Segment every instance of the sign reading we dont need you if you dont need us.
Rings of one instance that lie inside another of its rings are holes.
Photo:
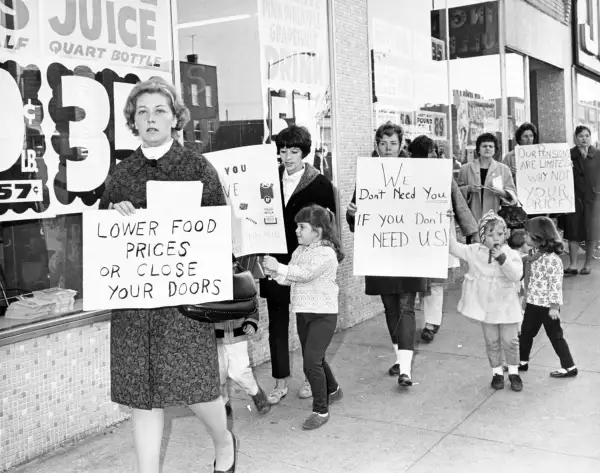
[[[89,211],[83,214],[83,264],[84,310],[164,307],[232,299],[231,222],[231,209],[227,206],[201,208],[175,215],[166,209],[154,210],[139,210],[131,217],[122,216],[115,210],[103,210]]]
[[[451,219],[446,215],[451,206],[451,193],[452,165],[451,160],[394,158],[358,158],[357,166],[356,202],[358,209],[355,219],[354,260],[354,275],[425,277],[447,277],[448,251]]]

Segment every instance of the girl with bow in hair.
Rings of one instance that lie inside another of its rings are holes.
[[[479,222],[479,232],[480,242],[467,245],[459,243],[454,235],[450,235],[449,253],[468,262],[468,270],[464,280],[461,299],[458,306],[459,312],[468,317],[481,322],[489,361],[493,372],[491,386],[495,389],[504,389],[504,380],[502,361],[502,351],[507,362],[511,389],[520,392],[524,386],[518,372],[519,362],[519,340],[518,335],[519,325],[523,318],[519,301],[518,291],[523,273],[523,264],[519,253],[507,245],[507,226],[503,219],[490,210]]]

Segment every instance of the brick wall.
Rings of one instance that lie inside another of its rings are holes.
[[[523,0],[526,2],[534,6],[534,7],[566,25],[570,25],[571,20],[572,0]]]
[[[371,124],[370,84],[369,65],[367,0],[333,0],[335,36],[335,104],[337,135],[334,151],[337,168],[337,183],[341,206],[339,213],[342,223],[342,241],[346,257],[340,266],[338,277],[340,289],[340,313],[338,329],[348,328],[381,312],[383,308],[379,298],[364,296],[364,279],[352,276],[352,260],[353,237],[345,221],[345,210],[352,196],[355,184],[356,160],[357,156],[369,156],[372,151],[373,134]],[[265,301],[261,300],[259,332],[250,343],[250,352],[251,362],[255,365],[268,361],[270,357],[268,342],[268,316]],[[292,350],[298,347],[294,316],[290,321],[290,342]]]

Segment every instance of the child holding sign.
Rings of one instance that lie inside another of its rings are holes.
[[[337,324],[338,302],[338,287],[336,283],[336,275],[339,261],[343,259],[339,241],[336,235],[335,217],[331,211],[317,205],[303,208],[295,217],[296,230],[299,246],[293,253],[290,263],[286,266],[270,256],[265,256],[263,262],[266,273],[275,279],[278,284],[291,286],[291,311],[296,312],[297,328],[302,348],[304,373],[311,387],[313,398],[313,412],[304,422],[302,426],[304,430],[311,430],[321,427],[329,420],[329,405],[342,399],[343,393],[325,359],[325,354],[333,336]]]
[[[502,350],[507,362],[511,389],[518,392],[522,390],[523,384],[518,372],[519,362],[519,344],[518,331],[522,316],[518,295],[518,291],[523,273],[523,265],[520,255],[506,244],[507,228],[505,221],[490,210],[481,220],[479,224],[480,243],[465,245],[458,242],[453,234],[450,234],[449,253],[461,259],[467,261],[469,268],[464,280],[461,299],[457,309],[465,316],[480,321],[482,325],[488,358],[493,372],[491,387],[498,390],[504,388],[504,379],[502,363]]]

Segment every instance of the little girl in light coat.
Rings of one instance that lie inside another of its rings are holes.
[[[518,295],[521,279],[523,275],[523,265],[520,254],[506,245],[507,229],[505,221],[490,210],[479,222],[479,230],[480,242],[467,245],[459,243],[451,234],[449,248],[450,254],[468,262],[468,271],[464,278],[461,299],[458,306],[459,312],[468,317],[481,322],[489,361],[493,372],[491,386],[495,389],[504,389],[504,379],[502,363],[502,350],[508,365],[509,378],[513,391],[521,391],[523,387],[522,381],[518,373],[519,360],[519,341],[518,337],[519,325],[523,318]]]

